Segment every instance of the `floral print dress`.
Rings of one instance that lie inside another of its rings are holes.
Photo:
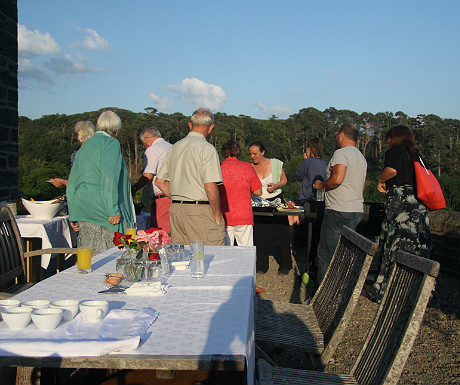
[[[412,185],[402,185],[398,186],[392,186],[386,194],[384,205],[385,215],[379,240],[379,254],[381,258],[381,265],[379,274],[373,286],[377,292],[378,298],[380,300],[387,286],[387,281],[389,277],[391,265],[394,260],[395,253],[399,250],[406,251],[427,258],[431,258],[432,245],[428,215],[426,206],[416,199]]]

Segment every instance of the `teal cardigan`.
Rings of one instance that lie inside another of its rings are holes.
[[[131,193],[131,185],[129,175],[121,152],[120,143],[105,132],[98,131],[95,135],[85,142],[78,151],[68,180],[67,191],[66,190],[70,221],[84,221],[106,227],[112,230],[124,233],[127,223],[135,221],[135,213]],[[120,224],[112,225],[108,220],[110,216],[120,215]]]

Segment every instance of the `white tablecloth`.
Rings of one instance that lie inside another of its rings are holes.
[[[29,215],[19,215],[15,218],[22,238],[41,238],[42,242],[42,248],[63,248],[72,247],[72,236],[73,230],[71,230],[68,220],[68,216],[58,216],[51,219],[36,219]],[[48,267],[51,256],[50,254],[44,254],[41,258],[41,266],[45,269]]]
[[[110,309],[152,307],[161,314],[148,330],[148,339],[137,349],[127,353],[131,355],[165,355],[194,356],[220,354],[235,355],[243,355],[247,358],[248,376],[248,383],[252,384],[254,380],[255,359],[254,354],[254,303],[256,247],[227,247],[205,246],[205,265],[206,273],[204,278],[191,278],[189,270],[173,271],[167,282],[169,288],[164,296],[156,297],[135,296],[120,294],[97,294],[105,288],[104,273],[115,271],[115,260],[123,252],[114,248],[93,257],[93,272],[86,275],[76,274],[76,266],[68,269],[37,284],[30,289],[14,297],[22,301],[33,299],[47,299],[51,300],[68,299],[100,299],[110,301]],[[0,322],[0,337],[5,325]]]

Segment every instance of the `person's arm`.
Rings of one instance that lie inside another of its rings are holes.
[[[139,190],[146,186],[147,185],[152,181],[154,175],[151,173],[143,173],[141,177],[139,179],[135,184],[131,186],[131,191],[133,195]]]
[[[57,188],[64,186],[67,186],[68,181],[60,178],[53,178],[48,181],[55,186]]]
[[[166,180],[162,179],[161,179],[157,177],[155,180],[155,184],[167,197],[171,198],[170,193],[170,182]]]
[[[206,183],[204,184],[204,188],[212,209],[216,223],[220,224],[222,220],[222,215],[220,207],[220,197],[218,188],[216,183],[214,182],[209,182],[211,183]]]
[[[271,193],[277,189],[281,188],[282,187],[287,184],[287,178],[285,174],[284,169],[282,169],[281,172],[280,181],[277,183],[271,183],[267,185],[267,190],[270,194]]]
[[[260,188],[252,192],[252,195],[255,196],[261,196],[262,194],[262,188]]]
[[[342,164],[337,164],[332,167],[330,176],[327,180],[323,181],[318,180],[313,184],[313,188],[318,190],[319,189],[323,189],[328,190],[336,188],[342,184],[345,177],[347,167]]]
[[[389,167],[385,167],[379,179],[378,178],[377,190],[382,193],[386,193],[387,192],[386,183],[390,178],[391,179],[397,175],[397,171],[393,168]]]

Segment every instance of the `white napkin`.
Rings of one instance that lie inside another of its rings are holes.
[[[160,283],[162,282],[136,282],[132,284],[129,288],[125,289],[125,293],[129,295],[157,296],[163,295],[167,290],[167,285]]]
[[[176,270],[186,270],[189,266],[189,261],[174,261],[176,262],[171,262],[172,267]]]
[[[85,321],[80,312],[74,320],[67,322],[50,332],[41,332],[32,322],[25,329],[16,331],[9,329],[4,322],[0,323],[0,355],[14,355],[40,357],[56,356],[61,357],[94,356],[132,350],[137,348],[142,337],[150,326],[157,318],[159,313],[151,308],[143,308],[139,310],[123,309],[111,310],[102,321],[94,322]]]

